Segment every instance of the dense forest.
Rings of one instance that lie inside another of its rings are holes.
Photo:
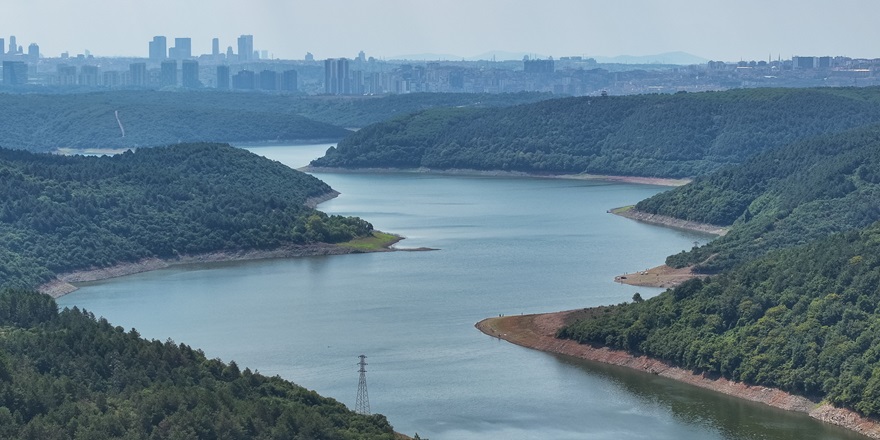
[[[0,287],[30,288],[48,280],[56,273],[71,270],[105,266],[154,256],[171,258],[179,255],[231,249],[260,249],[315,242],[336,243],[371,234],[372,225],[361,219],[330,216],[305,206],[306,199],[330,193],[332,189],[318,179],[246,151],[223,144],[201,143],[151,148],[105,157],[64,156],[0,149]]]
[[[880,417],[880,257],[880,223],[867,228],[836,234],[811,244],[772,253],[705,280],[694,279],[651,299],[613,306],[602,316],[573,324],[559,332],[559,336],[593,344],[599,344],[665,359],[683,367],[753,384],[775,387],[801,395],[826,399],[869,416]]]
[[[390,440],[396,438],[391,426],[382,415],[365,416],[353,413],[342,404],[277,377],[268,378],[247,368],[242,370],[234,362],[224,363],[184,344],[143,340],[134,328],[127,332],[76,308],[59,312],[53,299],[35,292],[0,290],[0,438],[45,440],[118,438],[135,440],[186,439],[287,439]]]
[[[427,110],[366,127],[350,135],[311,165],[319,167],[364,168],[379,167],[452,169],[503,170],[550,174],[581,173],[670,177],[689,177],[707,173],[729,164],[741,163],[756,154],[826,133],[837,133],[880,121],[880,88],[823,89],[753,89],[718,92],[653,95],[564,98],[500,108],[448,108]]]
[[[0,94],[0,146],[42,152],[65,148],[109,148],[122,149],[185,142],[252,142],[302,140],[338,140],[351,132],[345,128],[355,128],[378,122],[396,115],[440,106],[479,107],[510,105],[546,99],[551,95],[532,93],[493,95],[447,94],[419,94],[378,97],[359,97],[276,95],[207,91],[114,91],[93,93],[44,95],[36,94]]]
[[[771,250],[807,243],[833,233],[864,227],[880,219],[880,124],[837,134],[821,136],[758,155],[743,164],[698,177],[689,184],[660,194],[636,204],[636,210],[707,223],[732,226],[729,233],[702,247],[669,257],[666,264],[676,267],[695,265],[698,272],[715,273],[760,256]]]

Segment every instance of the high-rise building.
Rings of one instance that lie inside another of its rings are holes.
[[[276,72],[271,70],[262,70],[259,75],[259,85],[261,90],[272,91],[276,91],[278,88],[278,76]]]
[[[8,53],[10,55],[15,55],[17,52],[18,47],[16,43],[16,38],[13,34],[13,36],[10,36],[10,40],[9,44]]]
[[[202,85],[199,79],[199,63],[194,60],[184,60],[182,63],[181,83],[184,88],[200,88]]]
[[[58,64],[56,67],[57,80],[57,84],[63,86],[77,85],[76,67],[71,65],[63,64]]]
[[[170,59],[171,58],[179,60],[188,59],[192,57],[191,42],[191,38],[175,38],[175,46],[169,50]]]
[[[167,58],[167,41],[165,36],[154,36],[153,40],[149,44],[149,60],[156,62],[161,62]]]
[[[253,35],[242,35],[237,39],[238,47],[238,54],[240,62],[247,62],[253,60],[254,49],[253,46]]]
[[[255,72],[248,70],[242,70],[232,76],[232,83],[233,89],[238,90],[251,90],[255,89]]]
[[[219,57],[220,53],[220,51],[219,38],[213,38],[212,41],[212,55],[215,59]]]
[[[113,88],[121,86],[120,72],[116,71],[105,71],[102,76],[102,82],[103,86]]]
[[[3,56],[5,53],[5,40],[4,38],[0,38],[0,58],[3,58]]]
[[[346,95],[351,93],[349,74],[349,60],[345,58],[337,59],[325,59],[325,93],[336,95]]]
[[[147,74],[146,63],[139,62],[137,63],[131,63],[129,71],[130,71],[129,85],[133,86],[142,87],[146,86],[147,82]]]
[[[234,58],[234,52],[232,46],[228,46],[227,49],[226,53],[226,57],[227,61],[231,62]]]
[[[40,55],[40,51],[39,47],[40,46],[35,43],[31,43],[28,47],[28,58],[33,62],[35,62],[39,60]]]
[[[177,60],[166,60],[161,63],[160,80],[160,86],[163,87],[169,87],[167,86],[176,87],[177,85]]]
[[[98,67],[93,65],[83,65],[80,69],[79,84],[85,86],[98,86]]]
[[[282,90],[290,92],[294,92],[298,90],[298,74],[296,70],[285,70],[282,75]]]
[[[218,65],[216,71],[217,72],[216,85],[217,89],[226,90],[230,89],[230,71],[229,66],[225,65]]]
[[[2,65],[3,69],[3,85],[23,85],[27,84],[28,78],[28,67],[26,63],[21,61],[3,61]]]

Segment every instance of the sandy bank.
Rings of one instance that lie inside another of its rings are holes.
[[[733,396],[787,410],[807,413],[810,417],[855,431],[871,438],[880,439],[880,422],[862,416],[850,410],[834,407],[827,403],[817,402],[776,389],[760,386],[754,386],[721,378],[714,378],[676,367],[663,361],[645,356],[636,356],[623,351],[585,345],[569,340],[557,339],[555,335],[557,330],[568,323],[602,313],[603,307],[543,314],[489,318],[477,323],[476,327],[485,334],[525,347],[628,368],[668,378]]]
[[[247,250],[229,250],[190,255],[182,255],[175,258],[149,258],[134,262],[127,262],[104,268],[96,268],[74,271],[58,274],[55,279],[38,287],[39,291],[56,298],[77,290],[75,283],[94,281],[139,273],[185,264],[253,260],[277,258],[290,258],[310,256],[337,255],[356,253],[371,252],[343,246],[327,244],[311,244],[309,245],[289,245],[274,249],[262,250],[253,249]],[[380,251],[387,251],[394,250],[389,247]]]
[[[619,176],[584,174],[544,174],[513,171],[464,169],[452,169],[410,168],[406,169],[390,168],[351,168],[319,167],[306,166],[297,169],[304,172],[349,173],[410,173],[443,175],[497,177],[515,177],[557,179],[590,180],[669,186],[679,186],[689,183],[689,179],[670,179],[633,176]]]

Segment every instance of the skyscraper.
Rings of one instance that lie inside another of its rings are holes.
[[[181,83],[184,88],[200,88],[202,85],[199,79],[199,63],[194,60],[184,60],[182,64]]]
[[[156,62],[160,62],[167,58],[167,41],[165,36],[154,36],[153,40],[149,44],[149,60]]]
[[[215,59],[219,57],[220,53],[220,51],[219,38],[213,38],[212,41],[212,55]]]
[[[175,38],[175,46],[170,49],[170,58],[181,60],[188,59],[192,57],[191,43],[191,38]]]
[[[14,55],[18,52],[17,51],[16,37],[13,35],[14,36],[10,36],[9,48],[8,53],[10,55]]]
[[[237,39],[238,45],[238,54],[240,62],[247,62],[253,60],[253,35],[242,35]]]
[[[5,40],[4,38],[0,38],[0,58],[3,58],[3,56],[5,52]]]

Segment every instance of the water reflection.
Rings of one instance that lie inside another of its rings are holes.
[[[583,360],[564,355],[548,354],[556,359],[562,368],[576,368],[587,374],[599,377],[616,388],[615,392],[624,392],[632,395],[647,406],[656,406],[668,409],[671,415],[682,423],[710,428],[727,440],[801,440],[805,438],[829,438],[845,440],[864,440],[865,436],[812,419],[808,415],[786,411],[766,405],[721,394],[694,386],[686,386],[665,377],[637,372],[621,367]]]

